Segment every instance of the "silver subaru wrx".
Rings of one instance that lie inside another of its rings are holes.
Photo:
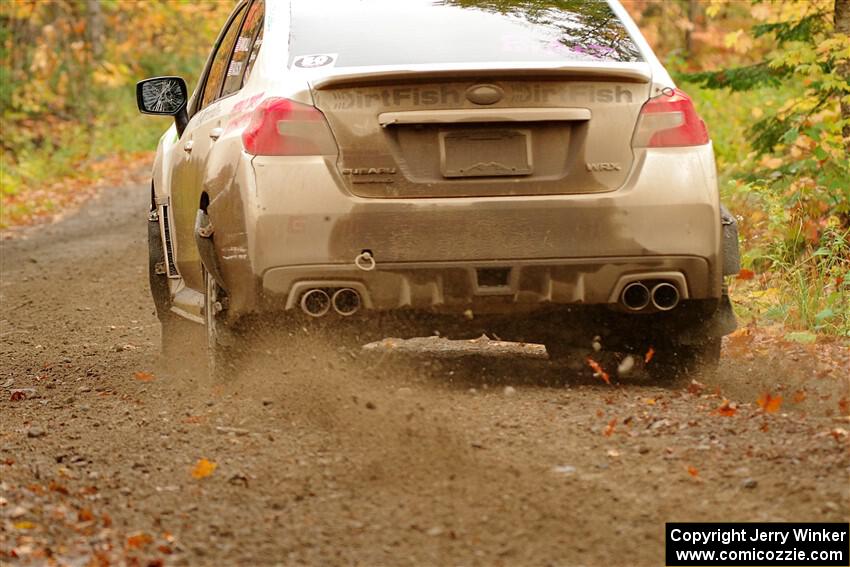
[[[738,271],[735,220],[720,206],[711,140],[689,97],[677,88],[623,8],[615,1],[360,0],[243,0],[225,22],[192,96],[179,76],[148,79],[138,84],[138,103],[142,113],[174,115],[175,123],[161,138],[153,171],[150,215],[151,287],[167,343],[182,319],[206,325],[212,371],[221,374],[245,335],[246,322],[261,318],[285,329],[334,323],[364,339],[371,333],[406,332],[413,335],[439,328],[456,335],[489,331],[504,339],[543,342],[554,359],[574,343],[589,344],[588,334],[601,336],[607,347],[640,353],[655,344],[659,368],[689,369],[696,362],[716,363],[721,337],[736,327],[722,278]]]

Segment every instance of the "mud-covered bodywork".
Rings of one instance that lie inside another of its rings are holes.
[[[712,197],[711,179],[702,173],[714,166],[710,147],[700,152],[667,150],[660,156],[650,151],[639,157],[640,165],[624,188],[606,194],[555,196],[431,199],[365,199],[340,193],[333,165],[315,158],[295,158],[284,166],[278,160],[254,159],[254,169],[258,186],[275,184],[271,180],[281,180],[292,200],[281,200],[276,192],[258,193],[255,208],[264,212],[254,225],[255,239],[279,246],[258,247],[251,259],[267,293],[287,295],[291,284],[323,270],[335,278],[390,286],[371,301],[376,308],[387,309],[411,305],[437,307],[447,303],[467,308],[477,301],[509,308],[514,304],[567,303],[618,303],[617,285],[638,272],[676,272],[683,275],[683,296],[693,298],[720,297],[721,282],[719,205]],[[511,271],[497,290],[477,285],[477,269],[502,268]],[[366,249],[376,260],[376,269],[368,272],[357,268],[353,260]],[[681,183],[694,183],[694,179],[704,183],[676,199],[668,187]],[[668,164],[674,158],[679,165],[671,172]]]
[[[673,94],[675,86],[619,3],[590,2],[586,11],[557,2],[526,2],[504,11],[492,2],[367,1],[362,3],[255,0],[240,3],[221,35],[189,107],[189,123],[180,135],[172,129],[161,141],[155,167],[152,209],[162,237],[169,298],[157,300],[176,313],[199,321],[203,317],[204,272],[211,274],[227,299],[216,306],[228,322],[255,313],[308,311],[310,291],[355,293],[361,315],[407,309],[467,317],[483,314],[521,318],[580,305],[605,307],[639,317],[669,310],[653,301],[636,309],[625,300],[630,285],[665,286],[678,302],[723,306],[723,277],[737,270],[735,219],[720,207],[711,143],[659,143],[655,133],[679,123],[664,123],[670,113],[649,114],[647,104]],[[243,72],[242,87],[218,98],[207,96],[221,49],[229,45],[232,60],[226,72]],[[247,41],[227,30],[261,11],[262,30]],[[421,30],[434,32],[437,20],[443,23],[430,51]],[[371,36],[350,29],[365,18],[375,26]],[[236,61],[241,48],[253,69],[249,74]],[[464,39],[463,30],[477,21],[473,37]]]

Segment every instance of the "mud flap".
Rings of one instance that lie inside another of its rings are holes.
[[[717,311],[714,316],[713,321],[712,336],[721,337],[729,334],[733,332],[738,328],[737,319],[734,313],[728,294],[724,293]]]
[[[148,219],[149,270],[149,278],[151,294],[155,305],[157,316],[161,321],[170,316],[171,299],[168,278],[165,272],[165,259],[164,248],[160,230],[159,218],[152,212]]]
[[[195,241],[203,266],[213,277],[216,282],[222,289],[226,289],[214,245],[213,238],[213,234],[214,228],[208,215],[201,208],[197,212],[194,230]]]
[[[721,214],[722,236],[723,276],[737,275],[741,271],[737,223],[735,217],[721,203],[720,210]]]

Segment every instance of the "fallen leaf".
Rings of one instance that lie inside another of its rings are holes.
[[[655,350],[652,346],[650,346],[644,357],[644,361],[647,365],[653,358],[656,351]]]
[[[217,464],[204,458],[198,460],[191,474],[193,478],[198,479],[206,478],[213,474],[217,466]]]
[[[656,399],[652,398],[644,398],[644,403],[648,405],[655,405],[656,403]]]
[[[51,480],[48,486],[48,490],[55,492],[66,495],[70,494],[66,487],[60,484],[55,481]]]
[[[846,397],[842,397],[838,402],[839,408],[843,415],[850,415],[850,401]]]
[[[151,373],[139,371],[134,373],[135,379],[144,382],[150,382],[155,380],[155,376]]]
[[[740,327],[734,331],[726,337],[732,339],[737,339],[743,337],[751,336],[753,331],[748,327]]]
[[[846,430],[842,428],[835,428],[830,431],[830,435],[837,441],[840,441],[846,439],[850,436],[850,433]]]
[[[755,274],[753,271],[744,268],[740,270],[740,271],[736,277],[737,279],[746,281],[754,279]]]
[[[688,393],[695,395],[700,395],[703,391],[705,389],[705,385],[693,379],[692,379],[687,389]]]
[[[695,478],[698,477],[699,473],[698,469],[693,466],[689,465],[688,467],[687,465],[687,471],[690,476]]]
[[[766,413],[775,413],[780,409],[782,402],[782,395],[772,396],[770,392],[766,392],[761,395],[757,401],[760,408]]]
[[[731,417],[735,415],[737,410],[737,406],[734,402],[730,402],[728,399],[724,399],[723,402],[715,411],[716,414],[727,417]]]
[[[126,545],[128,549],[138,549],[149,544],[153,542],[153,539],[150,535],[143,532],[138,532],[134,534],[129,536],[128,536],[126,541]]]
[[[91,511],[91,510],[87,508],[79,509],[78,516],[78,522],[88,522],[93,520],[94,516]]]
[[[21,401],[26,399],[26,395],[24,392],[20,391],[13,391],[10,397],[10,401]]]
[[[727,345],[731,353],[738,354],[746,354],[754,338],[750,329],[746,327],[741,327],[726,337],[728,341]]]
[[[16,529],[23,530],[29,530],[35,528],[36,526],[33,522],[27,521],[21,521],[13,524]]]
[[[607,456],[611,457],[612,458],[619,458],[620,456],[620,452],[615,449],[611,449],[607,451]]]
[[[800,403],[804,401],[806,399],[807,395],[805,391],[803,390],[798,390],[794,395],[793,399],[794,403]]]
[[[610,377],[604,370],[599,363],[592,359],[591,357],[587,357],[587,362],[590,367],[594,370],[594,375],[600,377],[606,384],[610,384]]]
[[[603,434],[604,436],[609,437],[613,434],[617,423],[617,418],[613,418],[604,429]]]

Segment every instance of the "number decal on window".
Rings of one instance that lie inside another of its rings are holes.
[[[293,64],[295,67],[307,69],[330,66],[335,64],[337,56],[336,54],[315,54],[313,55],[309,55],[299,56],[295,58]]]

